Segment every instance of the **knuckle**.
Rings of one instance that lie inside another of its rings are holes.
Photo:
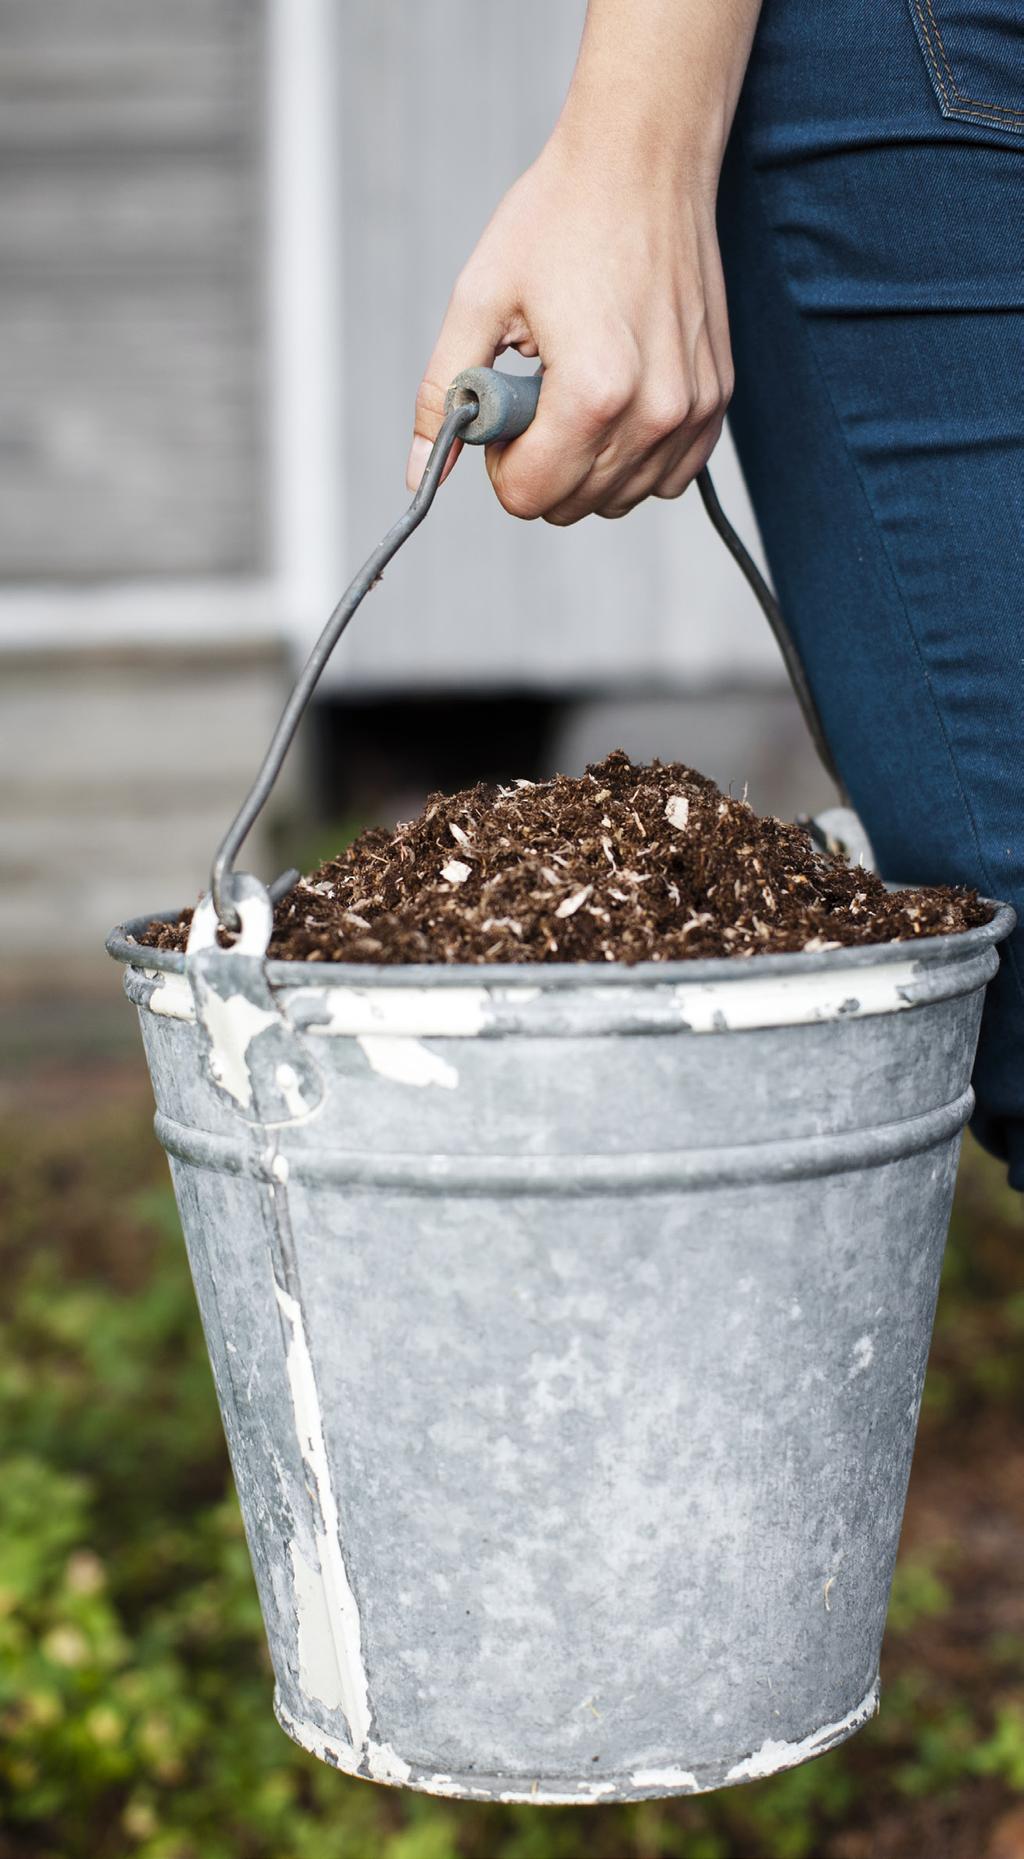
[[[429,378],[424,378],[418,386],[415,403],[418,429],[421,417],[425,422],[437,422],[443,417],[445,393],[445,389]]]
[[[724,405],[720,383],[717,377],[713,379],[705,379],[698,384],[694,398],[691,419],[694,426],[702,426],[724,410]]]
[[[596,434],[604,431],[618,420],[629,408],[635,395],[637,382],[635,370],[619,367],[613,371],[586,376],[573,386],[579,424],[587,431]]]
[[[491,293],[480,274],[475,268],[467,267],[456,277],[450,301],[464,319],[487,320],[491,303]]]
[[[494,483],[495,492],[501,505],[509,515],[524,521],[534,520],[543,513],[543,503],[527,485],[499,478]]]
[[[670,436],[686,424],[690,416],[690,396],[680,387],[665,389],[653,395],[641,411],[638,420],[639,435],[642,443],[655,444]]]

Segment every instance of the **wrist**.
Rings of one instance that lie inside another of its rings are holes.
[[[587,17],[578,60],[556,133],[574,158],[648,188],[701,190],[713,198],[762,0],[588,0]]]
[[[657,112],[636,110],[620,97],[615,108],[603,108],[592,95],[581,96],[572,89],[544,153],[579,175],[590,175],[598,185],[614,190],[624,187],[642,190],[644,198],[677,200],[682,193],[714,204],[729,125],[721,109],[688,109],[680,103],[669,120],[663,120]]]

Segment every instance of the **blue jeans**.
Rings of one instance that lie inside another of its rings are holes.
[[[1024,47],[1019,0],[766,0],[723,174],[719,217],[737,375],[731,422],[778,593],[802,658],[842,777],[874,843],[883,875],[905,881],[962,882],[1024,910]],[[1009,1164],[1011,1182],[1024,1190],[1024,927],[1016,930],[989,991],[975,1075],[975,1134]]]

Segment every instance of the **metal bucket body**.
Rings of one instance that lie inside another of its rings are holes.
[[[879,1653],[909,1471],[983,992],[1012,912],[977,930],[917,944],[702,964],[381,970],[266,963],[241,955],[211,1014],[177,958],[112,938],[140,1016],[270,1642],[280,1721],[299,1742],[345,1770],[442,1794],[534,1802],[607,1801],[704,1790],[785,1769],[845,1738],[876,1710]],[[265,1092],[259,1051],[271,1052],[277,1107]]]

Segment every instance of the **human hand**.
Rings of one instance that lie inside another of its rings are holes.
[[[733,383],[725,299],[715,231],[713,186],[696,174],[687,182],[617,169],[606,151],[590,157],[573,136],[557,131],[540,157],[506,195],[458,280],[416,402],[416,432],[406,477],[414,489],[441,421],[446,387],[462,368],[490,363],[507,347],[544,360],[544,383],[535,421],[517,441],[486,447],[487,467],[499,501],[513,515],[567,525],[590,513],[620,517],[649,495],[677,497],[707,461],[720,434]]]

